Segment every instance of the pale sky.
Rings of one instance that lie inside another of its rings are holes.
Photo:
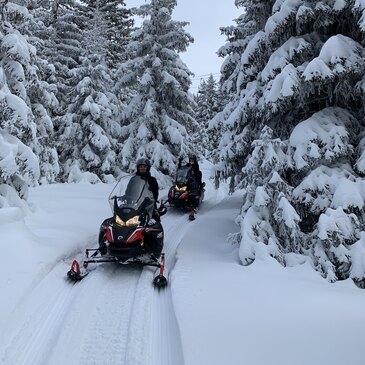
[[[219,28],[222,27],[236,24],[233,20],[242,14],[243,8],[237,9],[234,4],[234,0],[177,0],[177,7],[175,8],[172,16],[174,20],[185,21],[190,22],[190,25],[185,28],[195,40],[189,47],[186,53],[180,54],[181,58],[195,75],[191,91],[196,92],[202,78],[206,79],[211,72],[217,79],[219,76],[220,68],[224,59],[217,56],[216,52],[221,46],[225,44],[225,36],[221,35]],[[138,6],[148,2],[148,0],[125,0],[128,7]]]

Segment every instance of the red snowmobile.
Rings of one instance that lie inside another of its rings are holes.
[[[76,281],[80,280],[88,274],[88,264],[93,263],[116,262],[123,264],[132,264],[142,266],[150,266],[159,268],[159,274],[155,277],[153,282],[156,287],[163,287],[167,285],[167,280],[164,275],[165,261],[165,257],[162,252],[163,246],[164,232],[159,217],[166,213],[167,209],[162,203],[156,213],[156,210],[152,192],[149,187],[147,180],[139,176],[126,176],[119,181],[109,196],[109,202],[113,212],[113,216],[105,220],[101,225],[99,235],[99,249],[86,249],[85,257],[81,265],[74,259],[70,270],[66,275],[71,279]]]
[[[169,189],[168,198],[168,202],[170,206],[175,207],[181,208],[187,211],[190,211],[189,219],[194,221],[195,217],[196,210],[203,200],[204,198],[204,189],[205,183],[203,183],[201,187],[196,181],[192,169],[191,165],[186,165],[179,168],[176,173],[175,185],[174,185]]]

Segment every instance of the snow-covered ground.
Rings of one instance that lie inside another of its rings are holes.
[[[365,325],[365,291],[357,288],[349,281],[329,284],[306,264],[292,268],[283,268],[275,260],[256,261],[249,267],[239,265],[238,248],[227,242],[227,235],[238,230],[234,222],[241,203],[240,194],[228,196],[224,186],[217,192],[209,180],[209,164],[203,164],[203,172],[207,186],[205,200],[195,221],[191,222],[181,212],[170,210],[162,219],[165,232],[165,248],[170,285],[163,291],[156,291],[151,284],[154,272],[151,268],[138,269],[115,264],[101,264],[83,280],[73,285],[64,278],[73,258],[80,257],[85,247],[95,246],[100,222],[111,214],[107,199],[113,185],[61,184],[31,189],[30,199],[34,212],[24,217],[18,209],[0,209],[0,242],[2,254],[0,269],[0,365],[62,365],[66,364],[171,365],[305,365],[343,364],[364,365],[362,345]]]

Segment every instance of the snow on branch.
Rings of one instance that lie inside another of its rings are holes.
[[[345,242],[351,243],[356,239],[355,234],[355,227],[359,225],[358,219],[355,214],[346,214],[340,206],[336,209],[328,208],[325,213],[320,216],[318,221],[317,228],[317,235],[320,240],[328,242],[336,247]]]
[[[264,92],[263,99],[266,104],[272,104],[273,111],[276,111],[277,107],[276,103],[281,99],[294,95],[295,91],[298,87],[300,83],[300,79],[296,68],[292,64],[288,64],[290,65],[285,66],[283,70],[271,81],[267,84],[267,88]]]
[[[311,44],[304,40],[303,38],[292,37],[285,42],[285,43],[272,53],[266,65],[261,73],[262,80],[266,82],[270,79],[274,78],[280,71],[292,61],[294,57],[308,49],[312,48]]]
[[[336,35],[328,39],[324,44],[321,49],[319,56],[315,58],[308,64],[303,73],[304,79],[307,81],[317,78],[323,78],[321,79],[331,78],[342,73],[354,72],[364,67],[364,51],[360,44],[348,37],[341,35]]]
[[[349,143],[349,134],[347,129],[354,123],[354,119],[350,113],[343,109],[334,107],[324,109],[319,112],[314,114],[306,120],[300,123],[294,128],[289,140],[290,146],[294,148],[293,159],[297,169],[302,169],[314,164],[319,160],[325,160],[329,162],[340,157],[352,153],[352,147]]]
[[[265,31],[268,36],[278,30],[277,29],[282,27],[286,22],[286,21],[291,15],[295,14],[299,7],[302,3],[302,0],[278,0],[272,9],[277,10],[267,21],[265,27]]]
[[[308,175],[302,181],[293,191],[293,195],[296,200],[302,204],[306,205],[313,214],[319,214],[329,208],[336,209],[340,207],[349,211],[360,211],[364,210],[365,202],[365,184],[362,179],[355,176],[348,165],[339,165],[335,167],[320,166],[315,169]]]

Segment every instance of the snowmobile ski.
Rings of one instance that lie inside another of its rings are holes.
[[[88,267],[89,263],[106,263],[117,262],[125,265],[148,266],[155,267],[159,269],[159,274],[154,278],[153,283],[154,286],[160,288],[167,286],[168,282],[167,278],[164,276],[165,266],[165,254],[162,252],[160,261],[153,256],[149,256],[148,262],[142,258],[138,257],[132,258],[124,262],[119,261],[116,257],[110,256],[101,255],[99,249],[86,249],[85,258],[82,263],[82,266],[76,259],[72,261],[71,269],[67,273],[68,278],[73,281],[79,281],[89,274]],[[90,256],[90,252],[94,253]]]
[[[165,261],[165,256],[163,253],[161,256],[160,270],[159,275],[156,276],[153,281],[153,285],[159,289],[164,287],[167,286],[168,282],[165,276],[164,277]]]
[[[82,279],[86,276],[87,276],[89,272],[86,269],[82,270],[80,269],[80,265],[76,259],[72,262],[71,268],[67,273],[67,277],[73,281],[78,281]]]

